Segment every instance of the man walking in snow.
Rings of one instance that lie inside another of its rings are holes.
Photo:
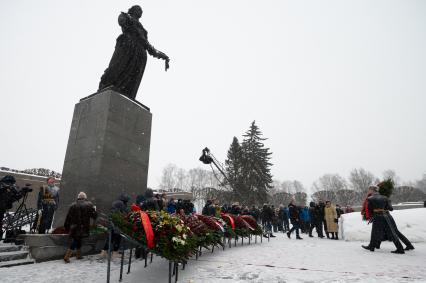
[[[380,243],[386,235],[392,240],[397,249],[391,253],[401,254],[405,254],[403,247],[396,234],[393,226],[390,219],[388,212],[391,208],[389,201],[385,196],[379,194],[377,186],[369,186],[369,192],[371,195],[368,199],[368,210],[371,215],[372,213],[372,226],[371,237],[370,242],[368,246],[361,246],[365,249],[372,251],[374,251],[375,248],[380,246]]]
[[[295,201],[293,198],[288,206],[289,208],[290,223],[291,221],[292,227],[287,233],[288,238],[291,238],[291,234],[295,229],[296,233],[296,239],[302,240],[300,239],[304,239],[299,236],[300,222],[299,208],[296,206]]]
[[[87,200],[87,196],[84,192],[80,192],[77,199],[75,203],[73,203],[69,209],[64,225],[64,228],[69,231],[70,241],[67,252],[64,257],[64,261],[69,264],[73,250],[76,250],[76,259],[82,259],[81,253],[82,239],[89,236],[90,226],[90,219],[97,219],[97,214],[95,208],[91,202]]]

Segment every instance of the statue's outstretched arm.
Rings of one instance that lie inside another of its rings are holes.
[[[170,58],[164,53],[156,49],[147,41],[146,40],[147,48],[147,52],[152,56],[156,58],[165,60],[165,70],[167,71],[169,67]]]

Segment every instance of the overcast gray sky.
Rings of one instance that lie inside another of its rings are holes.
[[[166,74],[163,62],[150,57],[137,99],[151,108],[153,119],[149,176],[148,184],[155,188],[159,183],[163,167],[170,163],[186,169],[202,166],[198,160],[202,148],[208,145],[219,160],[223,160],[234,135],[240,139],[254,119],[267,139],[266,146],[271,147],[274,179],[298,179],[308,187],[324,173],[338,173],[346,177],[352,168],[363,167],[380,176],[385,169],[393,169],[405,181],[419,179],[426,170],[426,38],[426,1],[399,0],[311,1],[188,0],[150,1],[115,1],[95,0],[52,1],[15,0],[0,2],[0,82],[1,112],[0,165],[18,169],[41,167],[62,171],[74,105],[82,98],[96,92],[101,74],[109,63],[120,29],[116,21],[120,11],[125,11],[134,4],[140,4],[144,11],[142,22],[153,45],[171,56],[170,69]]]

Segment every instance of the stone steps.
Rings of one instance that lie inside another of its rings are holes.
[[[7,252],[19,251],[22,250],[23,246],[15,245],[0,245],[0,253]]]
[[[30,258],[28,248],[27,246],[10,244],[0,243],[0,268],[5,267],[9,267],[34,263],[34,260]]]
[[[2,262],[16,260],[28,258],[29,252],[27,251],[11,251],[9,252],[4,252],[0,253],[0,262]]]
[[[0,268],[5,267],[10,267],[29,264],[34,264],[34,260],[27,258],[24,259],[19,259],[15,260],[5,261],[0,262]]]

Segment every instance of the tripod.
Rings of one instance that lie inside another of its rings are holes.
[[[5,230],[5,238],[4,242],[16,242],[16,237],[22,233],[22,228],[27,225],[29,225],[29,229],[32,234],[35,228],[33,224],[38,210],[32,209],[28,209],[26,205],[26,201],[28,196],[28,192],[22,192],[23,196],[21,201],[16,211],[12,214],[8,214],[6,222],[7,224]]]

